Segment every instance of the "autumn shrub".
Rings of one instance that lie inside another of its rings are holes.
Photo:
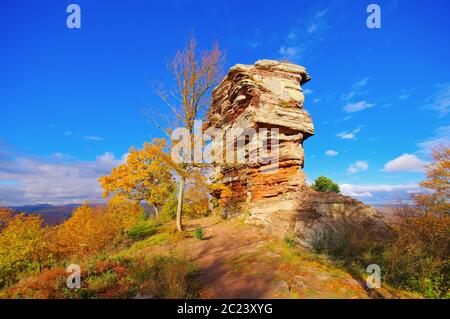
[[[432,214],[426,214],[421,216],[401,216],[399,221],[395,226],[396,237],[387,247],[385,254],[386,279],[396,285],[401,287],[419,292],[426,297],[431,298],[443,297],[447,296],[450,288],[450,262],[449,258],[450,246],[450,216],[436,216]]]
[[[386,266],[386,279],[399,286],[416,291],[429,298],[436,298],[449,297],[450,285],[450,148],[448,145],[435,148],[431,153],[433,160],[426,168],[426,179],[420,184],[426,191],[413,196],[414,206],[397,208],[398,222],[394,225],[395,237],[388,245],[385,254]]]
[[[322,234],[312,243],[314,250],[319,253],[324,253],[332,257],[337,260],[341,261],[348,266],[365,267],[369,264],[374,263],[382,264],[382,254],[385,246],[389,239],[392,238],[392,233],[390,228],[368,218],[364,218],[359,220],[349,221],[344,220],[334,228],[326,228]]]
[[[155,256],[151,258],[107,258],[96,262],[95,267],[89,271],[86,288],[83,295],[105,298],[129,298],[139,294],[156,298],[198,298],[199,294],[200,288],[196,281],[197,275],[197,269],[191,261],[181,258],[170,256]]]
[[[68,275],[64,268],[47,269],[36,275],[23,280],[8,290],[5,297],[10,298],[43,299],[81,299],[104,298],[131,298],[136,294],[137,288],[128,277],[130,266],[133,260],[124,258],[118,259],[112,259],[108,257],[91,257],[86,259],[80,264],[81,272],[81,288],[69,289],[66,283]]]
[[[124,226],[120,218],[106,208],[100,206],[92,207],[86,204],[74,210],[72,217],[57,227],[55,236],[52,247],[56,255],[60,258],[71,256],[87,256],[115,246],[120,240],[124,232]]]
[[[168,299],[191,298],[198,298],[200,293],[200,287],[196,280],[198,273],[197,269],[191,261],[181,258],[169,256],[158,256],[149,260],[141,259],[133,266],[131,277],[135,282],[139,283],[140,289],[140,293],[144,295],[150,295],[154,298]]]
[[[42,272],[35,274],[23,279],[15,285],[3,291],[3,298],[32,299],[59,299],[67,297],[66,291],[67,285],[66,287],[67,273],[63,268],[54,268],[50,269],[44,269]]]
[[[9,220],[6,226],[0,233],[0,288],[13,283],[21,278],[39,271],[44,266],[52,263],[52,257],[49,251],[48,243],[46,239],[45,229],[41,226],[42,220],[37,216],[32,215],[18,214]]]

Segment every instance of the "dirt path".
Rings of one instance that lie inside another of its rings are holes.
[[[204,295],[205,298],[268,298],[272,297],[276,289],[273,276],[269,273],[256,276],[233,268],[231,262],[235,257],[247,254],[255,253],[268,243],[268,237],[255,229],[249,229],[244,231],[236,225],[231,225],[229,222],[216,219],[202,219],[193,224],[188,225],[188,228],[195,229],[199,224],[204,227],[205,235],[205,240],[191,242],[188,248],[192,257],[201,269],[200,281],[205,288]]]
[[[199,240],[192,238],[180,241],[176,244],[173,250],[190,256],[196,263],[200,269],[200,281],[204,288],[203,298],[228,298],[232,299],[247,298],[384,298],[392,298],[401,297],[395,290],[383,288],[375,291],[367,289],[364,280],[338,268],[328,260],[299,248],[289,248],[283,241],[272,239],[256,227],[246,225],[241,221],[223,221],[217,218],[209,217],[189,222],[186,226],[188,231],[193,231],[199,226],[204,227],[205,239]]]

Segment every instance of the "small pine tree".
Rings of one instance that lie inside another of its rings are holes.
[[[335,183],[330,179],[324,176],[319,176],[314,182],[311,187],[313,189],[319,192],[332,192],[339,193],[340,191],[339,185]]]

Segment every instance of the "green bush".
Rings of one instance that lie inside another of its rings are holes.
[[[132,226],[128,231],[127,233],[129,239],[136,240],[142,239],[152,235],[156,233],[156,224],[150,221],[140,221]]]
[[[297,245],[297,242],[292,237],[286,236],[283,240],[288,247],[293,248]]]
[[[164,221],[175,220],[176,218],[177,205],[178,203],[177,198],[175,194],[172,194],[168,200],[164,203],[160,211],[160,216],[159,214],[160,219]]]
[[[335,183],[330,179],[324,176],[319,176],[314,182],[311,186],[311,188],[319,192],[331,192],[338,193],[340,192],[339,185]]]
[[[194,236],[199,240],[203,240],[204,238],[204,232],[202,227],[197,227],[194,233]]]

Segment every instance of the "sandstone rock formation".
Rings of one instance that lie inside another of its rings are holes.
[[[230,185],[233,199],[240,198],[252,203],[264,198],[277,196],[289,192],[294,192],[305,186],[305,176],[302,170],[304,161],[303,148],[303,141],[315,133],[310,115],[303,109],[304,97],[300,86],[311,79],[304,68],[293,64],[264,60],[256,62],[254,66],[243,65],[239,64],[230,69],[228,74],[219,86],[214,90],[212,104],[208,114],[208,126],[214,126],[225,132],[242,129],[254,128],[258,133],[250,137],[246,144],[255,144],[258,139],[263,143],[268,141],[259,129],[279,129],[279,151],[276,165],[280,166],[273,175],[266,172],[274,167],[266,155],[265,161],[261,157],[254,163],[231,165],[216,165],[216,178]],[[247,151],[247,160],[249,155]]]
[[[306,246],[311,246],[311,242],[321,237],[326,229],[335,227],[338,220],[347,220],[357,216],[377,217],[376,211],[351,198],[336,194],[325,194],[312,191],[306,186],[306,178],[303,171],[304,161],[303,142],[314,134],[314,127],[310,115],[304,108],[304,97],[301,86],[311,79],[304,67],[293,64],[261,59],[253,65],[235,65],[213,92],[212,103],[208,113],[208,119],[205,128],[216,128],[223,137],[215,141],[212,146],[216,153],[225,144],[238,148],[238,140],[242,140],[245,153],[245,162],[230,163],[224,160],[226,153],[215,157],[213,162],[214,170],[211,179],[213,183],[225,185],[228,191],[218,191],[212,194],[218,199],[226,215],[248,211],[248,222],[265,227],[269,232],[280,237],[290,234]],[[235,139],[223,141],[226,133],[233,130],[239,132]],[[246,129],[253,129],[256,134],[246,134]],[[274,152],[265,153],[261,151],[264,147]],[[273,130],[267,134],[266,130]],[[274,138],[278,143],[273,143]]]

